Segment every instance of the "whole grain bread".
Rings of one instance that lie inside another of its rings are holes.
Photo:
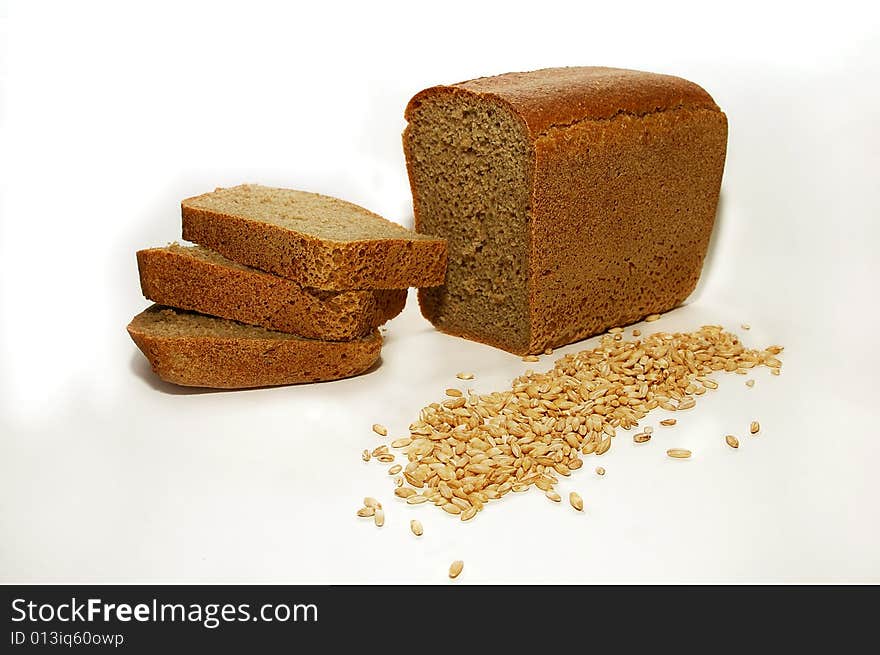
[[[406,110],[407,127],[402,137],[413,195],[416,230],[447,238],[449,253],[446,285],[418,292],[422,312],[438,329],[523,354],[563,345],[677,306],[688,297],[698,280],[714,222],[726,152],[727,120],[708,93],[696,84],[676,77],[612,68],[581,67],[508,74],[426,89],[412,98]]]
[[[173,244],[166,247],[142,250],[136,253],[143,295],[158,304],[189,310],[316,339],[329,340],[351,340],[367,335],[377,327],[399,314],[405,305],[407,291],[403,289],[377,290],[326,291],[302,287],[296,282],[236,263],[204,247]]]
[[[356,205],[334,198],[307,192],[254,185],[240,185],[187,199],[182,202],[183,238],[210,248],[237,262],[292,279],[303,286],[328,290],[383,289],[435,286],[443,283],[446,264],[445,240],[410,231]]]
[[[379,358],[382,340],[377,330],[358,340],[339,342],[307,339],[287,333],[268,330],[223,319],[161,306],[154,305],[133,318],[127,329],[134,342],[148,359],[154,371],[161,379],[178,385],[229,389],[284,385],[332,380],[358,375],[371,367]]]

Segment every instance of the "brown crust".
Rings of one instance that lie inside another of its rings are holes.
[[[234,261],[288,278],[308,287],[326,290],[379,289],[399,289],[435,286],[443,284],[446,268],[446,240],[430,238],[409,239],[387,238],[346,241],[333,241],[319,238],[276,225],[192,205],[205,196],[197,196],[181,201],[183,238],[210,248]]]
[[[154,372],[165,381],[185,386],[231,389],[286,385],[334,380],[358,375],[371,367],[379,358],[382,340],[377,330],[357,341],[335,342],[293,338],[238,338],[205,334],[164,335],[150,329],[149,316],[150,312],[179,312],[155,305],[135,317],[127,328],[132,339],[147,358]],[[238,324],[226,320],[232,327]]]
[[[710,96],[699,86],[682,78],[618,69],[589,67],[541,70],[529,73],[513,73],[427,89],[412,97],[405,114],[408,121],[419,104],[441,94],[468,94],[503,104],[520,120],[531,147],[531,199],[528,307],[530,331],[529,345],[505,342],[504,335],[470,334],[444,322],[442,331],[493,345],[518,354],[534,353],[576,341],[616,326],[634,322],[651,313],[667,311],[683,302],[697,284],[713,225],[726,152],[727,120]],[[422,226],[413,171],[413,158],[404,132],[404,148],[413,195],[416,230]],[[418,296],[423,315],[438,326],[437,310],[422,292]]]
[[[544,69],[528,72],[516,72],[466,81],[450,85],[442,85],[423,90],[411,99],[405,111],[405,118],[409,120],[415,107],[425,98],[438,93],[470,93],[485,99],[493,98],[506,105],[522,119],[533,139],[539,138],[553,128],[565,128],[581,121],[608,120],[622,114],[637,116],[686,107],[719,110],[710,95],[697,84],[678,77],[632,70],[603,67],[568,67]]]
[[[202,249],[173,246],[142,250],[137,253],[137,258],[142,291],[145,297],[159,304],[190,310],[316,339],[333,340],[351,340],[367,335],[374,329],[399,314],[406,301],[407,290],[356,290],[336,292],[304,288],[293,281],[230,262],[219,255],[198,256]]]

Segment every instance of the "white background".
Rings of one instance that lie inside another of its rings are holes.
[[[450,560],[464,559],[463,582],[880,582],[880,438],[877,421],[877,293],[880,35],[876,12],[841,1],[826,6],[714,3],[371,3],[78,2],[13,2],[1,9],[0,206],[0,582],[377,582],[444,583]],[[239,392],[189,392],[155,380],[124,328],[147,303],[139,293],[134,251],[179,238],[179,200],[214,188],[249,181],[335,194],[411,225],[411,205],[400,142],[405,102],[422,87],[494,73],[561,65],[613,65],[681,75],[705,86],[730,118],[730,143],[717,228],[701,285],[688,304],[651,327],[689,331],[705,323],[752,324],[746,343],[785,345],[783,376],[759,372],[750,391],[738,375],[720,376],[721,387],[642,447],[622,433],[607,456],[592,459],[559,487],[582,493],[586,512],[550,503],[536,490],[503,499],[466,525],[430,506],[411,508],[395,501],[385,466],[360,461],[360,450],[380,443],[369,427],[378,420],[400,437],[423,405],[440,398],[459,370],[473,370],[479,392],[503,388],[529,365],[502,351],[438,334],[420,316],[413,300],[389,327],[381,367],[364,377],[325,384]],[[389,518],[381,530],[353,515],[367,493],[383,499]],[[663,452],[673,446],[693,449],[692,461],[671,461]],[[410,517],[422,519],[426,534],[418,541],[407,529]],[[739,452],[723,444],[727,432],[740,435]],[[744,434],[751,419],[762,421],[760,437]],[[603,479],[592,472],[599,462],[609,471]]]

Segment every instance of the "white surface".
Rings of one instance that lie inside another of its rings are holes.
[[[822,10],[733,3],[714,15],[708,3],[572,6],[465,3],[348,6],[193,3],[62,3],[14,2],[2,24],[2,222],[0,226],[0,434],[0,582],[443,582],[452,559],[466,561],[460,582],[671,582],[880,581],[880,439],[877,434],[878,212],[876,181],[880,161],[877,15],[839,2]],[[700,288],[690,302],[651,327],[689,330],[705,323],[752,324],[746,343],[785,345],[781,378],[760,370],[753,390],[732,374],[648,445],[636,447],[624,432],[606,456],[592,459],[559,487],[582,493],[586,512],[552,504],[535,491],[491,503],[475,521],[465,525],[432,507],[411,508],[394,501],[385,466],[360,461],[360,450],[379,444],[369,425],[382,421],[395,437],[465,369],[475,371],[474,389],[499,390],[528,366],[510,354],[436,333],[419,315],[413,300],[389,329],[381,367],[363,378],[318,385],[229,393],[189,393],[156,381],[123,329],[145,303],[139,292],[133,251],[179,237],[178,200],[220,185],[251,181],[298,187],[345,197],[407,224],[412,215],[400,144],[405,101],[422,87],[497,72],[576,64],[605,64],[679,74],[705,85],[730,118],[730,143],[718,229]],[[366,493],[383,499],[388,517],[383,530],[353,516]],[[694,449],[692,461],[670,461],[663,452],[672,445]],[[407,529],[412,516],[423,521],[426,535],[418,540]],[[722,440],[730,431],[741,436],[735,453]],[[762,423],[760,437],[744,435],[753,418]]]

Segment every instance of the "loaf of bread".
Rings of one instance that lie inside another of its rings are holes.
[[[727,119],[710,96],[698,85],[677,77],[611,68],[561,68],[508,74],[426,89],[412,98],[407,108],[404,147],[413,196],[416,230],[448,239],[448,265],[445,285],[418,292],[422,312],[438,329],[523,354],[560,346],[680,305],[698,282],[714,221],[726,151]]]
[[[252,185],[240,185],[187,199],[182,202],[183,238],[215,250],[231,260],[291,279],[303,286],[327,290],[382,289],[435,286],[443,283],[446,265],[446,245],[444,240],[410,231],[358,206],[338,199],[312,193]]]
[[[361,339],[350,341],[326,341],[307,339],[287,333],[274,331],[200,314],[154,305],[135,317],[127,327],[130,336],[149,361],[155,373],[163,380],[180,385],[231,389],[282,385],[333,380],[357,375],[369,369],[379,358],[382,340],[377,329]]]
[[[142,293],[149,299],[159,304],[198,312],[311,338],[326,340],[350,340],[364,336],[400,313],[404,306],[407,293],[406,289],[329,291],[306,288],[293,281],[233,262],[205,247],[172,245],[166,247],[141,250],[137,254]]]

